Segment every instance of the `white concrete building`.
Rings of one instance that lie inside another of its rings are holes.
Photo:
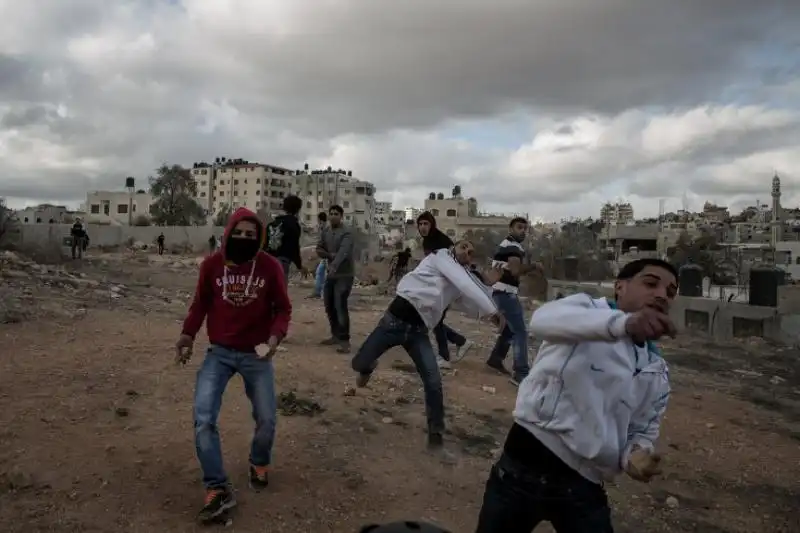
[[[242,207],[273,216],[281,213],[283,198],[292,193],[294,184],[293,171],[278,166],[251,162],[241,159],[228,159],[220,156],[211,164],[203,162],[193,164],[191,171],[197,187],[195,200],[212,216],[224,206],[234,209]]]
[[[20,223],[26,224],[47,223],[64,223],[67,216],[70,213],[66,206],[59,206],[48,204],[41,204],[36,206],[30,207],[16,211],[15,214]]]
[[[332,205],[339,205],[343,208],[345,223],[355,226],[364,232],[371,235],[375,234],[374,222],[376,209],[375,186],[370,182],[357,179],[352,176],[352,171],[336,170],[328,167],[328,169],[311,171],[307,169],[296,172],[294,191],[304,202],[303,211],[301,215],[301,221],[307,224],[313,224],[318,213],[322,211],[328,211]]]
[[[150,217],[150,207],[154,201],[152,195],[143,191],[130,193],[125,191],[92,191],[87,194],[86,201],[81,210],[85,212],[85,222],[92,223],[124,225],[132,225],[139,216]]]

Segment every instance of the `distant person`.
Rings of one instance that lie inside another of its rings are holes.
[[[217,240],[215,236],[211,235],[208,240],[209,246],[209,250],[210,254],[211,254],[215,253],[217,246]]]
[[[444,323],[444,321],[448,309],[444,309],[440,323],[433,328],[439,356],[437,362],[440,368],[450,368],[450,355],[449,344],[454,344],[456,348],[456,360],[460,360],[472,345],[464,336]],[[422,245],[425,256],[441,249],[449,249],[453,247],[454,243],[446,234],[437,228],[435,217],[430,212],[426,211],[417,216],[417,229],[422,238]]]
[[[528,223],[526,219],[516,216],[509,222],[509,234],[499,245],[493,257],[492,266],[503,269],[503,275],[493,286],[493,298],[506,320],[506,326],[498,337],[486,363],[491,368],[504,374],[509,374],[503,363],[510,349],[513,345],[513,364],[511,378],[513,384],[518,385],[527,375],[529,371],[528,346],[528,334],[525,322],[524,308],[519,298],[520,277],[523,272],[525,251],[522,245],[527,235]]]
[[[82,222],[80,218],[76,218],[70,231],[71,239],[71,251],[72,259],[81,259],[85,248],[84,244],[85,232]]]
[[[321,259],[316,269],[315,276],[315,282],[314,289],[311,295],[311,298],[321,298],[326,277],[327,263],[328,265],[327,259]],[[321,235],[327,225],[327,213],[323,211],[318,214],[318,234]]]
[[[276,259],[262,251],[265,229],[255,213],[241,207],[230,216],[219,251],[206,258],[201,264],[195,294],[176,345],[176,362],[185,364],[191,357],[195,338],[205,320],[210,345],[197,375],[194,402],[194,429],[196,450],[203,474],[206,497],[198,518],[202,523],[209,523],[236,505],[235,495],[224,467],[218,425],[218,419],[225,389],[230,379],[237,373],[242,376],[245,392],[251,404],[255,427],[249,455],[249,484],[255,491],[267,488],[277,417],[273,357],[288,331],[292,309],[283,278],[282,267]]]
[[[302,233],[302,228],[298,219],[298,215],[302,206],[302,201],[297,195],[289,195],[283,199],[283,208],[284,214],[276,217],[267,227],[267,238],[264,250],[277,259],[283,265],[285,281],[288,286],[291,263],[294,263],[299,271],[304,272],[300,248],[300,241]]]
[[[158,255],[163,255],[164,250],[165,238],[163,232],[157,237]]]
[[[399,252],[394,256],[390,265],[389,277],[386,282],[393,280],[394,279],[395,283],[399,283],[400,279],[407,273],[412,253],[410,248],[406,248],[405,250]]]
[[[329,321],[331,336],[320,344],[327,345],[338,345],[337,352],[342,353],[350,353],[350,326],[348,301],[354,282],[354,242],[352,230],[343,223],[343,209],[338,205],[334,205],[329,208],[328,217],[329,224],[321,234],[317,247],[317,255],[328,262],[326,278],[323,290],[323,296],[326,313]]]

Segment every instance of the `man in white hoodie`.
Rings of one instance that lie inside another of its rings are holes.
[[[543,342],[530,372],[520,385],[511,429],[505,442],[503,454],[493,467],[486,485],[477,533],[530,533],[542,521],[550,521],[557,533],[613,533],[611,515],[603,483],[623,472],[643,483],[660,473],[659,458],[654,448],[670,391],[667,366],[653,342],[666,335],[674,336],[676,330],[667,313],[677,293],[677,272],[670,264],[653,258],[630,262],[620,271],[615,286],[616,300],[595,299],[586,294],[577,294],[547,303],[535,312],[530,322],[530,331]]]
[[[461,306],[482,317],[489,316],[494,324],[502,330],[505,322],[489,294],[489,288],[480,281],[468,270],[474,251],[472,243],[462,239],[450,249],[439,249],[426,256],[415,269],[404,276],[398,284],[396,296],[375,329],[366,339],[352,360],[352,368],[358,373],[357,384],[361,388],[366,386],[382,355],[394,346],[403,346],[413,361],[423,382],[428,430],[428,445],[430,449],[439,450],[443,448],[444,420],[443,388],[436,355],[429,340],[429,331],[441,322],[443,312],[459,298]],[[489,275],[499,278],[499,272]]]

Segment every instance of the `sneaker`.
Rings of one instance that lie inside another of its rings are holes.
[[[451,361],[458,362],[464,358],[467,353],[475,344],[471,341],[467,340],[463,345],[457,346],[455,356]]]
[[[519,387],[520,383],[524,380],[526,376],[516,373],[514,373],[512,377],[509,380],[510,383],[516,387]]]
[[[337,353],[346,354],[352,353],[351,352],[351,346],[349,341],[341,341],[338,346],[336,350]]]
[[[490,359],[486,361],[486,365],[492,369],[502,374],[507,375],[511,374],[505,367],[502,362],[496,361]]]
[[[268,466],[259,466],[251,465],[249,468],[249,484],[251,489],[258,491],[265,489],[269,485],[268,472]]]
[[[340,342],[334,337],[330,337],[320,342],[320,345],[327,346],[332,346],[337,344]]]
[[[229,487],[222,489],[208,489],[206,492],[205,502],[203,507],[198,515],[198,519],[203,523],[207,523],[218,519],[229,510],[236,506],[236,501],[233,492]]]
[[[356,386],[360,388],[365,388],[368,384],[372,374],[359,373],[356,379]]]
[[[440,370],[441,369],[451,369],[452,367],[451,363],[448,361],[438,356],[437,360],[437,364]]]
[[[429,433],[427,447],[428,451],[439,459],[444,465],[453,465],[457,463],[455,455],[445,448],[444,444],[443,435],[440,433]]]

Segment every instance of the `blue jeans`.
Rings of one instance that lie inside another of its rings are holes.
[[[323,289],[324,306],[329,321],[331,336],[340,341],[350,341],[350,327],[348,301],[354,282],[354,277],[340,277],[332,278],[328,277],[325,282]]]
[[[288,287],[289,280],[292,261],[290,258],[279,257],[278,260],[281,264],[283,269],[285,285]]]
[[[381,356],[390,349],[396,346],[402,346],[410,356],[423,382],[428,430],[429,434],[444,434],[444,415],[443,388],[441,377],[434,352],[425,326],[410,324],[399,319],[387,311],[375,329],[367,338],[352,359],[352,369],[361,374],[368,375],[374,371]]]
[[[544,467],[533,469],[518,464],[504,453],[493,467],[486,485],[476,533],[531,533],[541,521],[549,521],[557,533],[613,533],[610,510],[606,494],[602,486],[589,481],[574,471],[568,471],[565,465],[562,472]]]
[[[493,299],[506,321],[506,325],[498,338],[488,360],[500,363],[505,360],[509,350],[513,346],[514,357],[513,368],[514,377],[518,379],[524,379],[530,371],[528,356],[527,337],[524,310],[517,295],[496,290],[493,294]]]
[[[273,366],[270,360],[256,358],[256,354],[235,351],[213,344],[208,349],[204,360],[197,374],[194,404],[194,421],[196,449],[203,473],[203,483],[208,488],[219,488],[227,486],[228,480],[224,467],[218,427],[218,418],[225,389],[230,379],[237,373],[243,377],[246,394],[252,404],[252,415],[255,422],[255,430],[249,458],[251,465],[265,466],[270,464],[275,433],[277,412]]]
[[[449,360],[450,358],[448,343],[453,344],[459,347],[464,345],[466,342],[466,338],[462,335],[444,323],[444,319],[447,311],[445,310],[441,320],[433,330],[434,335],[437,345],[439,355],[442,359]]]
[[[315,283],[313,295],[317,297],[322,296],[323,289],[326,278],[327,261],[321,260],[316,270],[315,275]]]

